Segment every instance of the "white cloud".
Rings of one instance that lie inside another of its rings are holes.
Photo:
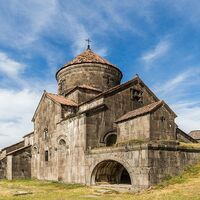
[[[177,123],[179,127],[188,133],[193,130],[200,130],[200,106],[199,102],[188,101],[186,102],[176,102],[176,103],[171,105],[172,109],[176,112],[178,116],[176,120]]]
[[[156,86],[155,92],[163,99],[164,99],[168,102],[170,102],[170,106],[175,112],[178,116],[176,120],[177,123],[179,127],[180,128],[187,132],[190,132],[191,130],[200,129],[200,104],[198,100],[195,100],[195,96],[194,93],[196,92],[194,88],[197,88],[197,90],[200,83],[199,75],[200,77],[200,70],[197,66],[196,68],[192,67],[188,70],[186,70],[176,76],[175,77],[168,80],[161,85],[160,86]]]
[[[58,51],[47,47],[42,44],[44,38],[48,37],[53,40],[60,40],[60,42],[72,43],[73,55],[76,55],[85,49],[86,45],[85,39],[89,38],[95,41],[95,45],[94,49],[100,52],[104,51],[104,57],[107,53],[107,46],[103,43],[99,41],[99,37],[116,34],[121,37],[118,30],[120,29],[131,30],[134,34],[141,32],[140,28],[136,25],[135,21],[138,21],[137,16],[145,20],[149,18],[151,12],[149,8],[150,4],[143,0],[142,4],[135,1],[131,2],[126,0],[123,5],[119,4],[114,1],[105,2],[99,1],[92,2],[89,4],[80,0],[70,2],[54,0],[42,0],[29,1],[23,0],[19,1],[13,0],[5,3],[1,3],[0,14],[0,42],[7,45],[15,48],[19,50],[26,50],[30,51],[30,49],[41,53],[52,62],[53,58],[48,56],[49,52],[54,55],[53,57],[57,58]]]
[[[0,148],[4,147],[4,146],[12,144],[22,139],[22,136],[33,130],[33,127],[31,121],[34,111],[39,100],[41,94],[36,92],[31,91],[27,89],[22,90],[18,91],[12,90],[0,89],[0,109],[1,113],[0,118]]]
[[[160,41],[154,48],[147,52],[143,55],[142,55],[140,59],[144,63],[147,68],[150,68],[152,65],[152,63],[163,57],[168,51],[170,49],[170,45],[169,41],[167,41],[163,40],[165,41]]]
[[[19,74],[20,73],[25,69],[25,64],[18,62],[13,59],[10,58],[6,53],[0,52],[0,72],[4,73],[7,76],[12,78],[16,78]]]
[[[0,35],[0,41],[4,43],[8,43],[9,45],[18,49],[25,48],[29,47],[34,42],[39,39],[41,33],[46,29],[48,29],[48,27],[52,18],[56,12],[56,4],[57,0],[47,0],[39,1],[41,0],[29,1],[24,0],[20,1],[13,0],[15,1],[8,1],[5,3],[1,3],[0,22],[0,26],[1,30]]]

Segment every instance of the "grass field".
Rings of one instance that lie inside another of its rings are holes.
[[[87,187],[79,185],[68,185],[60,183],[48,182],[32,180],[22,180],[8,181],[6,180],[0,181],[0,200],[80,200],[94,199],[101,200],[126,200],[124,199],[131,200],[200,200],[200,162],[196,165],[188,168],[185,172],[178,176],[172,178],[168,177],[168,180],[163,181],[162,183],[157,186],[145,191],[138,193],[133,194],[127,193],[123,193],[119,194],[116,192],[109,194],[101,193],[97,193],[96,188],[91,187]],[[26,192],[30,194],[15,196],[18,192]]]

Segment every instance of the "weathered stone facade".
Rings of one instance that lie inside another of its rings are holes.
[[[176,174],[183,170],[186,165],[195,163],[200,156],[200,149],[194,149],[184,148],[179,146],[178,138],[185,139],[185,142],[196,142],[189,137],[189,138],[177,129],[175,122],[176,115],[164,101],[160,101],[138,76],[125,83],[120,84],[122,74],[119,69],[104,59],[87,49],[71,62],[65,65],[57,72],[56,76],[58,83],[58,95],[49,93],[45,91],[33,116],[34,132],[26,135],[23,142],[4,149],[0,154],[0,178],[36,178],[42,180],[47,180],[62,181],[66,183],[77,183],[90,185],[99,184],[108,184],[125,185],[132,190],[135,191],[147,188],[161,181],[165,176]]]

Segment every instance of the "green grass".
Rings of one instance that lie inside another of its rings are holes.
[[[69,185],[61,183],[44,181],[32,180],[15,180],[11,181],[5,180],[0,181],[0,200],[80,200],[92,200],[90,199],[97,200],[127,200],[189,200],[200,200],[200,162],[194,166],[188,167],[181,175],[173,177],[167,177],[163,182],[156,186],[148,190],[138,193],[130,194],[132,193],[124,193],[118,194],[114,193],[110,194],[96,194],[95,192],[96,188],[79,185]],[[12,196],[17,191],[24,191],[31,192],[32,194],[21,196]]]
[[[180,146],[182,147],[193,148],[200,148],[200,143],[186,143],[180,142]]]
[[[157,188],[163,188],[170,185],[177,184],[185,183],[189,180],[193,178],[199,177],[200,179],[200,161],[198,164],[189,166],[179,175],[177,176],[167,176],[161,183],[154,187]]]

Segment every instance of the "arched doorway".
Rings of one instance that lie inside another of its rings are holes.
[[[96,165],[92,174],[92,184],[126,184],[131,185],[131,179],[129,174],[126,168],[120,163],[116,161],[112,160],[105,160]]]

